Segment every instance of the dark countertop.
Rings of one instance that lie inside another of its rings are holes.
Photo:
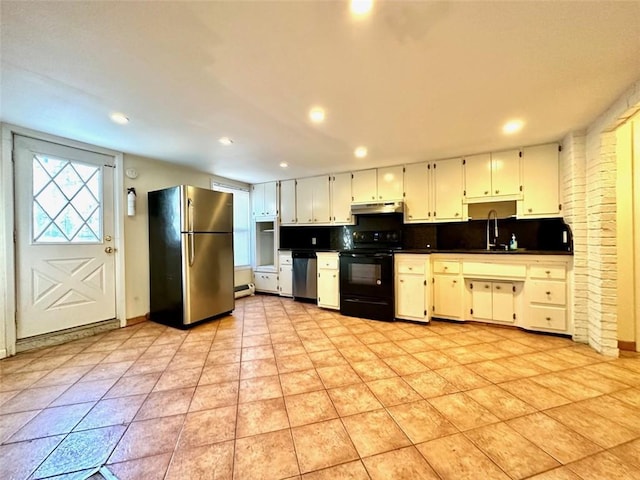
[[[293,251],[300,252],[322,252],[320,253],[329,252],[333,252],[337,253],[341,251],[339,250],[334,249],[318,248],[279,248],[278,251],[283,252],[291,251],[292,253]]]
[[[405,249],[394,251],[399,254],[405,253],[412,254],[439,254],[443,253],[452,254],[479,254],[502,255],[550,255],[573,256],[573,252],[561,251],[519,249],[517,250],[496,250],[474,249],[440,249],[427,248],[423,249]],[[317,248],[280,248],[279,251],[319,252],[334,252],[338,253],[342,250]]]
[[[438,254],[442,253],[463,254],[473,254],[522,255],[561,255],[572,256],[574,252],[560,251],[538,250],[521,249],[513,250],[496,250],[474,249],[454,249],[450,250],[444,249],[404,249],[396,253]]]

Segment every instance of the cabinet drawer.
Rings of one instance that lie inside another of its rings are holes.
[[[339,267],[339,262],[338,258],[323,258],[319,256],[317,260],[317,268],[320,269],[324,269],[337,270]]]
[[[565,266],[561,265],[532,265],[530,268],[530,276],[531,278],[564,280],[566,276],[566,271]]]
[[[530,302],[537,303],[560,305],[565,305],[566,301],[566,286],[564,282],[529,281],[527,285],[529,288],[529,296]]]
[[[418,274],[425,274],[425,266],[424,262],[410,262],[404,261],[397,264],[397,273]]]
[[[279,263],[281,266],[284,265],[292,265],[292,258],[291,254],[280,254],[279,257]]]
[[[456,261],[452,261],[434,260],[434,274],[460,274],[460,262]]]
[[[560,331],[566,331],[566,309],[557,307],[529,306],[529,323],[530,327],[538,329]]]

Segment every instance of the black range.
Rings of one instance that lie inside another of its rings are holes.
[[[402,246],[402,237],[401,230],[368,230],[366,231],[353,231],[352,236],[353,249],[340,251],[340,312],[345,315],[378,320],[393,321],[395,316],[393,252],[400,250]]]

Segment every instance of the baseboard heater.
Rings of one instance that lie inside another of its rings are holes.
[[[239,298],[247,296],[254,295],[255,293],[255,285],[252,283],[242,285],[234,287],[234,294],[236,299]]]

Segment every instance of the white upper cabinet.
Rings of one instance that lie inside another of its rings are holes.
[[[376,201],[377,197],[377,173],[376,169],[370,169],[368,170],[364,170],[353,172],[352,177],[352,202],[364,203]]]
[[[465,189],[467,199],[486,198],[491,196],[491,154],[481,154],[466,157],[464,161]]]
[[[377,168],[377,200],[382,201],[398,201],[403,199],[403,166],[396,166],[394,167]]]
[[[463,179],[462,162],[460,158],[437,161],[432,164],[432,174],[434,189],[433,215],[436,221],[460,221],[465,220],[465,216],[462,199],[463,189]]]
[[[512,150],[496,153],[475,155],[466,157],[464,161],[465,193],[465,200],[469,202],[476,202],[498,200],[514,200],[521,197],[520,186],[520,150]]]
[[[330,198],[330,181],[331,177],[327,175],[312,178],[314,179],[313,186],[313,215],[314,223],[328,223],[331,221]]]
[[[296,180],[286,180],[280,182],[280,210],[281,224],[285,225],[290,224],[296,224]]]
[[[312,177],[297,179],[296,192],[296,199],[297,221],[298,224],[309,224],[313,223],[313,179]]]
[[[278,212],[277,207],[277,181],[252,185],[251,195],[252,207],[252,212],[254,217],[267,216],[277,216]]]
[[[353,223],[353,218],[351,212],[352,193],[351,172],[332,175],[331,188],[331,219],[334,224],[349,224]]]
[[[398,201],[403,199],[403,166],[396,166],[376,169],[372,169],[353,172],[352,181],[352,194],[353,202],[360,203],[368,203],[380,201]]]
[[[418,222],[423,223],[432,220],[431,203],[432,190],[431,181],[431,163],[418,163],[404,166],[404,219],[405,223]]]
[[[521,186],[520,163],[521,154],[520,150],[511,150],[491,154],[492,166],[492,195],[495,197],[521,197]]]
[[[323,176],[303,178],[297,180],[296,193],[297,224],[330,223],[329,181],[331,177],[323,175]]]
[[[518,217],[541,217],[560,216],[561,206],[559,191],[559,148],[557,144],[551,144],[532,147],[523,148],[523,196],[522,207],[518,212]]]

